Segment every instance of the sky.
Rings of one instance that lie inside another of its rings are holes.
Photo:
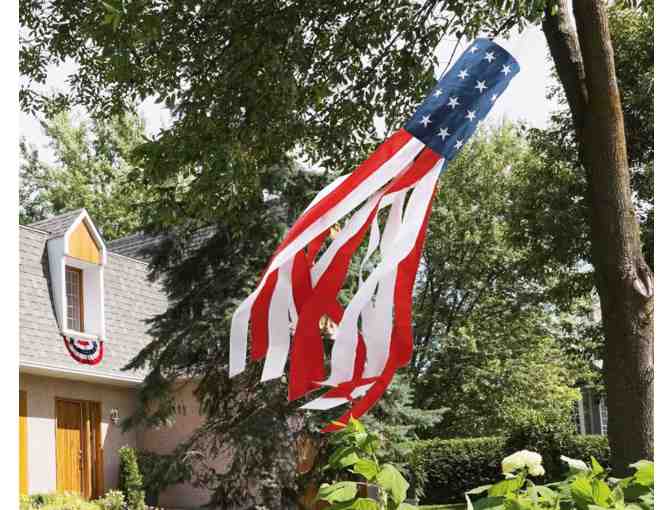
[[[511,83],[505,94],[499,99],[488,116],[488,123],[499,123],[504,119],[512,121],[523,120],[535,127],[543,127],[548,122],[550,114],[559,106],[546,98],[547,89],[551,82],[551,64],[547,57],[547,49],[545,39],[539,27],[530,26],[520,34],[514,35],[508,40],[499,39],[495,41],[515,56],[521,67],[521,72]],[[53,154],[47,145],[47,139],[42,131],[38,118],[20,112],[20,135],[37,148],[42,159],[48,162],[53,162]],[[140,104],[140,114],[145,118],[147,135],[151,136],[170,124],[170,113],[166,108],[150,99]],[[74,62],[67,62],[59,66],[51,66],[48,71],[47,88],[62,90],[67,89],[67,77],[75,68]],[[449,59],[455,44],[455,39],[445,39],[437,49],[439,64],[435,74],[440,75]],[[467,46],[469,42],[463,42],[458,50],[456,56]]]

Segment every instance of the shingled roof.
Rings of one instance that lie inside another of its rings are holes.
[[[76,210],[71,211],[43,220],[32,223],[28,226],[42,231],[48,233],[50,238],[62,236],[85,209],[81,208]]]
[[[161,242],[162,236],[153,236],[140,232],[116,240],[110,241],[106,243],[108,250],[125,256],[135,258],[139,260],[147,260],[151,257],[147,251],[153,246]]]
[[[162,242],[168,236],[160,235],[152,235],[140,232],[112,241],[106,242],[107,250],[140,260],[148,261],[151,257],[150,251],[152,247]],[[217,233],[217,227],[213,225],[200,228],[191,234],[189,238],[189,248],[194,251],[199,249]]]
[[[147,263],[117,254],[109,250],[104,275],[106,337],[104,341],[105,353],[100,364],[93,366],[79,364],[69,356],[60,333],[52,302],[49,280],[49,267],[46,248],[48,239],[64,233],[81,211],[79,210],[20,228],[20,327],[20,366],[22,370],[42,371],[60,371],[66,373],[75,373],[88,377],[103,378],[131,383],[140,381],[145,374],[120,370],[150,341],[146,320],[166,310],[167,299],[159,283],[152,283],[147,280]]]

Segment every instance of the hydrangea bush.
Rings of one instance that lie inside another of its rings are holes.
[[[521,450],[503,459],[501,465],[504,479],[496,483],[475,488],[466,493],[467,510],[654,510],[654,489],[653,462],[644,459],[630,466],[635,470],[632,476],[621,479],[609,477],[608,473],[593,456],[589,465],[584,461],[561,456],[561,460],[567,465],[569,471],[565,480],[541,485],[535,484],[531,477],[542,477],[545,472],[541,457],[538,453],[526,450]]]

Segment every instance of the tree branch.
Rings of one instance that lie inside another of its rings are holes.
[[[569,104],[575,126],[578,131],[584,124],[585,112],[588,96],[585,81],[585,71],[578,38],[575,28],[572,23],[569,0],[558,0],[556,15],[551,14],[550,6],[547,6],[542,24],[542,28],[546,38]]]

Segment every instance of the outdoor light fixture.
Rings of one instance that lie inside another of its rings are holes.
[[[114,425],[118,425],[119,421],[119,413],[118,409],[114,408],[110,410],[110,420]]]

